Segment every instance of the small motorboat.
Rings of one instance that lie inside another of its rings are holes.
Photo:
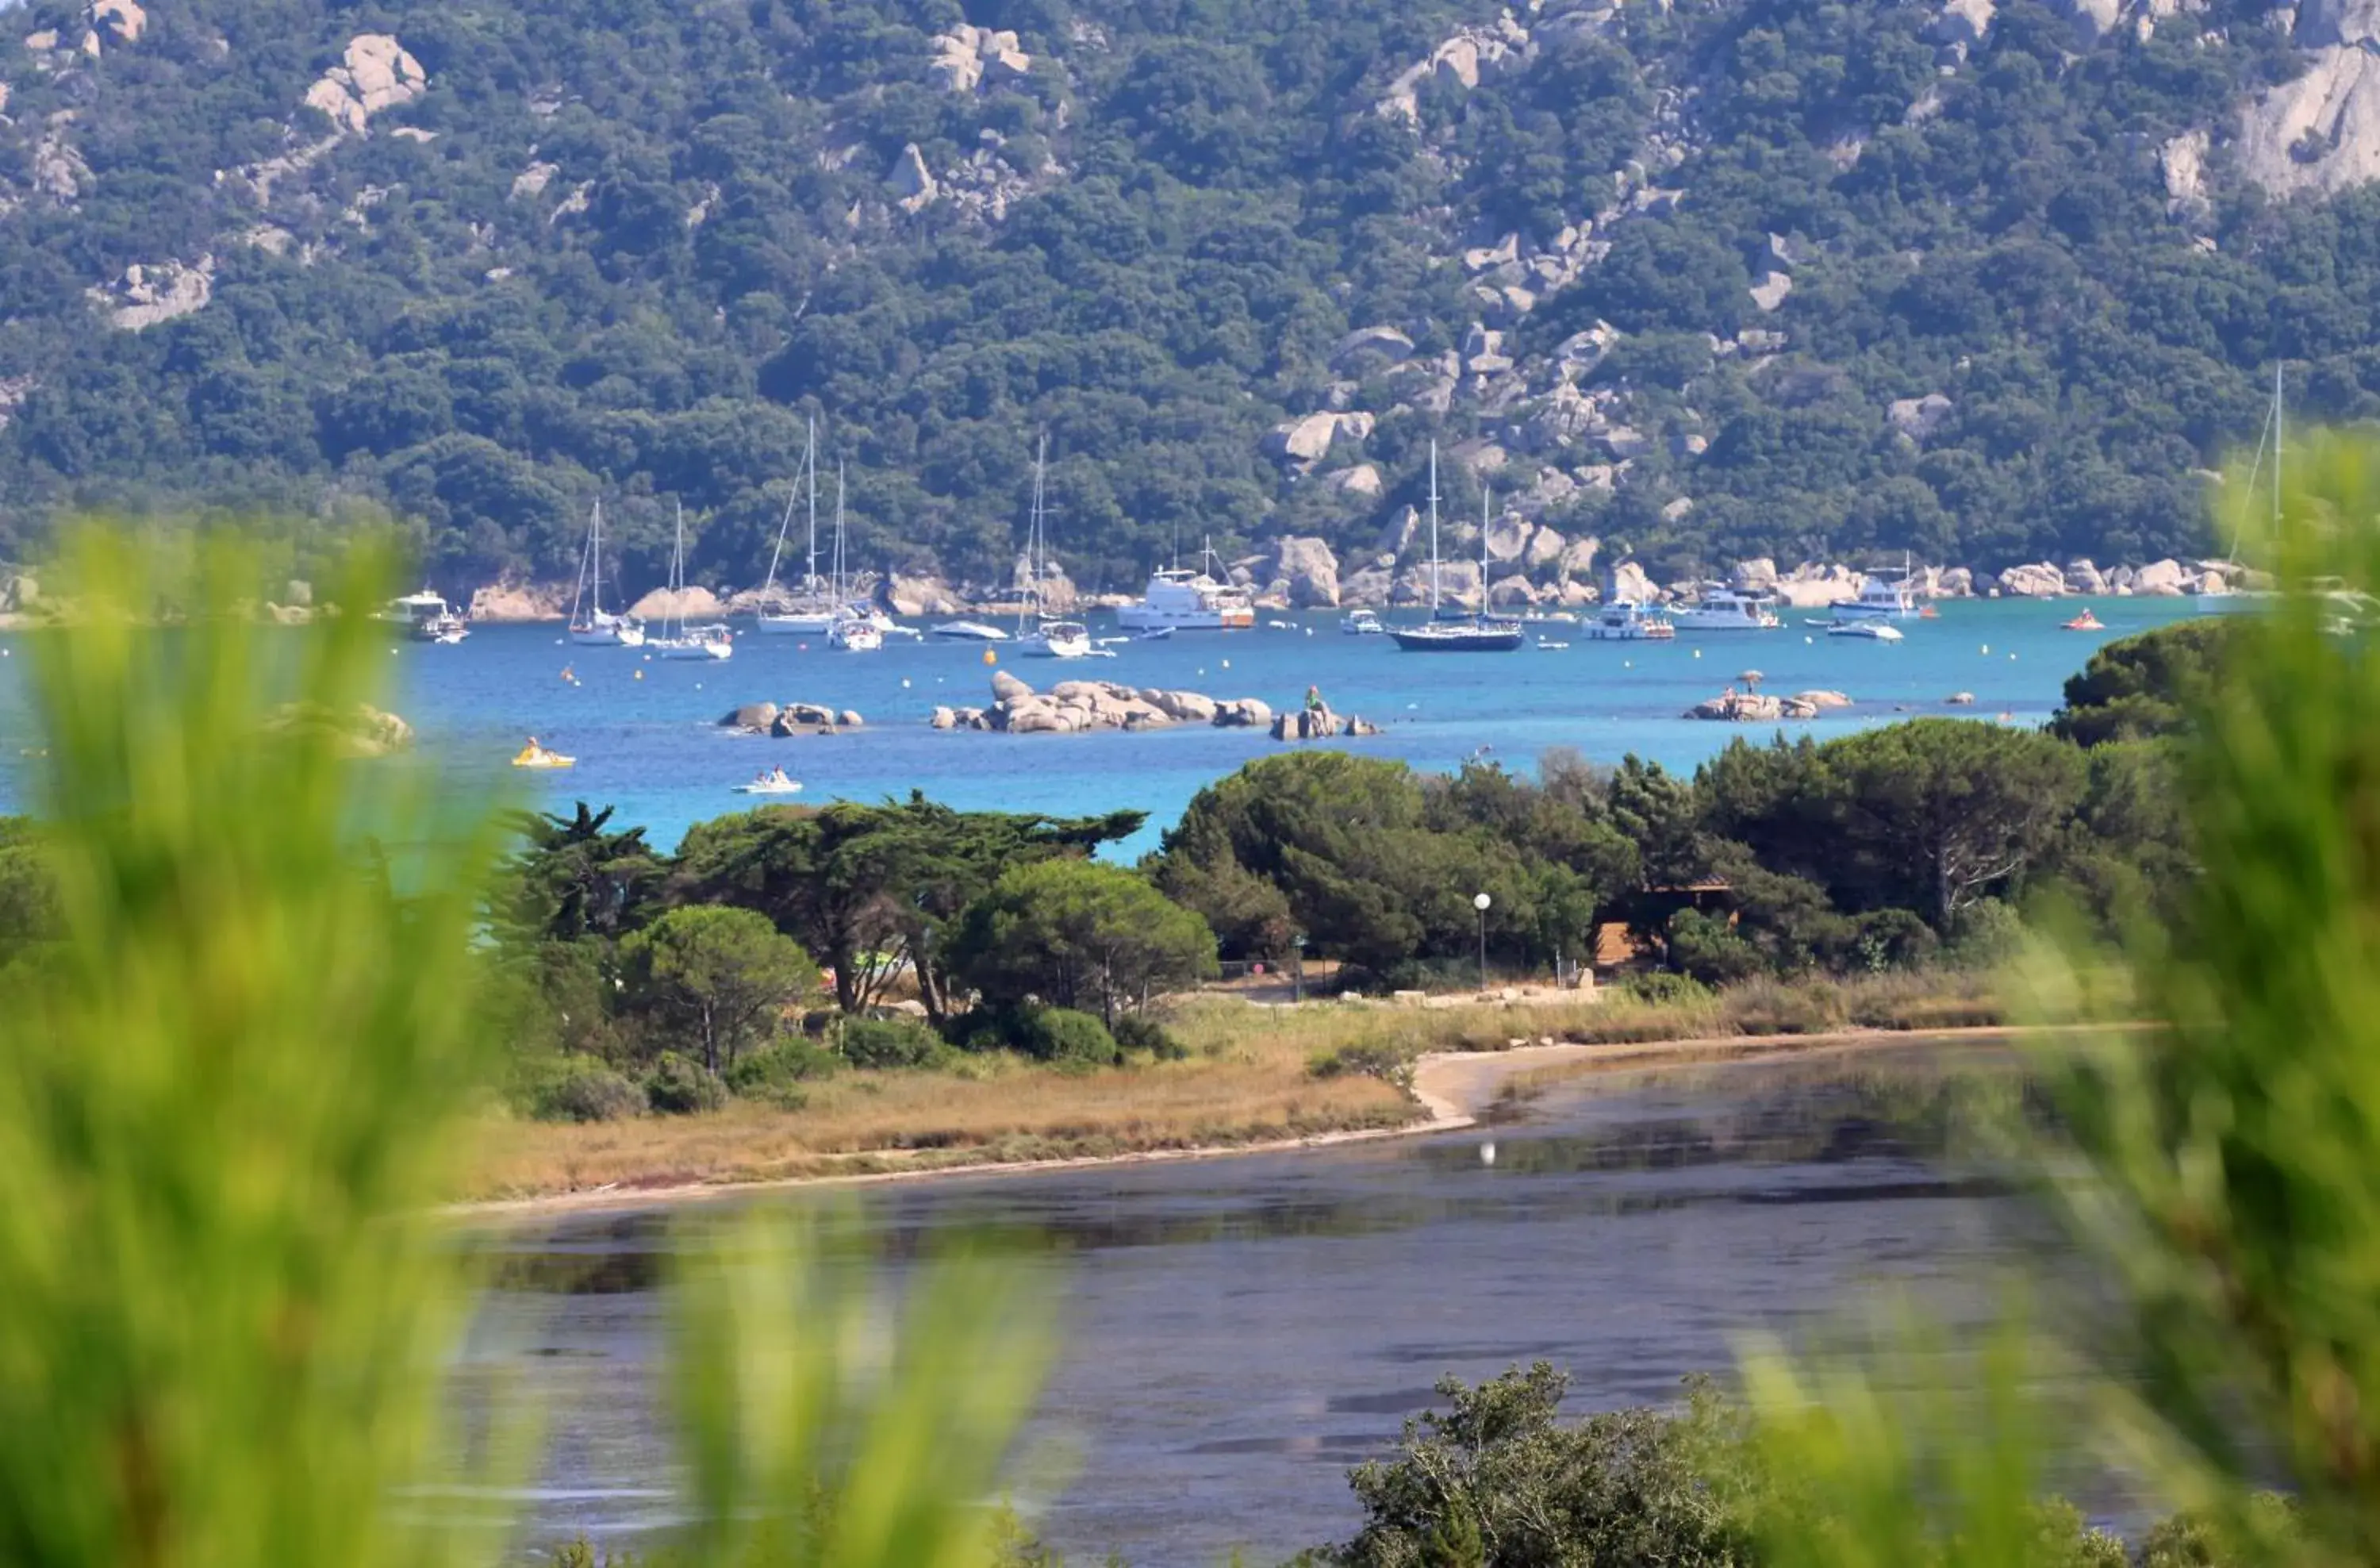
[[[1552,639],[1540,636],[1535,646],[1540,650],[1567,650],[1571,645],[1568,641]]]
[[[1293,624],[1284,619],[1275,618],[1269,618],[1264,624],[1268,629],[1294,629]]]
[[[771,772],[761,774],[750,782],[735,787],[735,793],[759,796],[791,795],[800,793],[803,787],[801,782],[786,775],[783,768],[779,767]]]
[[[1893,642],[1903,640],[1903,635],[1898,628],[1880,619],[1867,618],[1836,623],[1828,627],[1827,636]]]
[[[511,760],[511,765],[518,768],[540,769],[566,769],[575,766],[576,758],[560,754],[545,748],[532,736],[526,747]]]
[[[1342,620],[1340,630],[1343,635],[1381,635],[1385,628],[1377,614],[1368,609],[1356,609],[1347,614]]]
[[[1164,626],[1141,632],[1132,640],[1144,641],[1160,641],[1171,639],[1173,636],[1176,628],[1171,626]]]
[[[955,620],[936,625],[931,628],[932,636],[950,640],[996,642],[1009,640],[1009,635],[1005,630],[981,622],[963,620]]]
[[[1934,620],[1939,618],[1939,612],[1934,604],[1928,602],[1922,605],[1918,612],[1918,618],[1925,620]]]
[[[2062,629],[2072,631],[2095,631],[2105,630],[2105,626],[2087,606],[2077,615],[2062,624]]]

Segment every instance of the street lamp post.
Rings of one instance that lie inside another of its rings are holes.
[[[1487,954],[1485,929],[1485,917],[1492,903],[1490,895],[1484,891],[1477,893],[1473,901],[1478,918],[1479,990],[1484,993],[1488,990]]]

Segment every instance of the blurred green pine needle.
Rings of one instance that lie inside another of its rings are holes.
[[[76,625],[33,646],[35,707],[48,749],[38,789],[59,936],[13,965],[0,1023],[0,1562],[48,1568],[312,1568],[496,1561],[516,1522],[440,1479],[489,1480],[489,1458],[455,1437],[446,1380],[472,1305],[462,1249],[437,1215],[501,1041],[480,1007],[474,927],[497,841],[492,801],[450,808],[424,771],[354,760],[333,716],[379,697],[386,637],[360,612],[388,592],[389,559],[358,549],[328,600],[349,610],[301,631],[256,629],[246,602],[259,560],[239,541],[206,541],[168,569],[123,532],[88,527],[72,538],[60,571],[80,596]],[[880,1315],[868,1270],[822,1259],[806,1226],[756,1216],[690,1249],[675,1347],[695,1524],[674,1561],[918,1568],[986,1562],[994,1550],[992,1495],[1048,1359],[1043,1319],[1002,1269],[961,1258],[916,1270],[897,1319]]]
[[[2135,924],[2118,956],[2091,953],[2072,929],[2037,943],[2024,971],[2039,1022],[2155,1026],[2037,1035],[2027,1049],[2063,1112],[2063,1130],[2030,1153],[2097,1287],[2113,1286],[2113,1319],[2069,1334],[2099,1420],[2082,1437],[2092,1456],[2142,1477],[2187,1513],[2140,1548],[2150,1562],[2335,1563],[2380,1562],[2380,655],[2372,593],[2380,584],[2380,445],[2368,437],[2317,435],[2292,451],[2278,523],[2260,515],[2264,495],[2237,499],[2238,522],[2284,590],[2244,634],[2181,757],[2192,848],[2202,872],[2172,925]],[[1780,1562],[2038,1564],[2076,1561],[2071,1533],[2037,1533],[2037,1448],[2055,1428],[2030,1397],[2052,1352],[2012,1329],[1961,1392],[1885,1399],[1875,1364],[1794,1367],[1772,1352],[1755,1355],[1747,1375],[1775,1463],[1796,1469],[1804,1507],[1773,1521]]]

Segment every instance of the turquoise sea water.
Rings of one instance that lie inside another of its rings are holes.
[[[917,790],[959,808],[1077,813],[1128,808],[1148,811],[1151,824],[1123,853],[1151,847],[1199,786],[1281,747],[1260,732],[1205,729],[1027,736],[930,731],[934,705],[984,705],[990,678],[978,645],[890,640],[879,654],[830,651],[815,639],[742,635],[730,662],[666,662],[634,650],[566,646],[557,626],[489,626],[455,648],[391,641],[395,708],[418,728],[423,759],[465,789],[513,791],[515,797],[565,811],[575,798],[610,805],[668,846],[693,822],[757,804],[732,788],[777,761],[807,784],[800,800],[877,799]],[[1442,771],[1479,752],[1524,771],[1551,747],[1610,763],[1630,751],[1685,772],[1740,733],[1765,739],[1774,727],[1722,725],[1679,717],[1750,668],[1764,672],[1766,691],[1837,688],[1855,699],[1852,708],[1785,728],[1827,736],[1913,713],[1962,713],[2037,724],[2058,704],[2062,684],[2104,640],[2192,614],[2189,600],[2095,601],[2104,633],[2061,630],[2078,602],[1947,602],[1937,620],[1903,622],[1900,645],[1825,637],[1822,612],[1791,612],[1776,632],[1683,634],[1673,643],[1597,643],[1560,622],[1531,626],[1531,646],[1504,654],[1406,654],[1385,638],[1342,636],[1336,613],[1279,615],[1292,626],[1117,644],[1117,658],[1062,663],[1000,651],[1001,665],[1036,687],[1088,677],[1294,706],[1312,683],[1341,714],[1359,714],[1386,727],[1379,736],[1335,745]],[[838,735],[774,739],[728,735],[715,722],[736,703],[805,700],[860,711],[867,726]],[[0,663],[0,809],[26,802],[22,637]],[[504,765],[528,735],[579,760],[570,772],[532,775]],[[1942,706],[1958,690],[1975,694],[1972,710]],[[1094,635],[1115,635],[1111,616],[1092,617]],[[1565,650],[1538,650],[1537,638],[1570,641]]]

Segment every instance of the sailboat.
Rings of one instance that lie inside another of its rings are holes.
[[[808,517],[807,568],[802,590],[785,609],[762,609],[756,616],[759,630],[765,635],[820,635],[831,632],[836,619],[838,602],[834,596],[821,596],[818,567],[817,519],[818,485],[814,419],[810,421],[803,471],[808,482]],[[765,606],[777,602],[777,576],[793,511],[801,495],[803,475],[799,476],[783,515],[760,600]]]
[[[1014,641],[1020,651],[1030,656],[1066,659],[1113,655],[1092,642],[1087,626],[1080,622],[1047,617],[1040,613],[1040,597],[1046,571],[1044,488],[1047,444],[1046,432],[1041,438],[1037,454],[1031,516],[1025,561],[1031,602],[1020,612]]]
[[[633,648],[642,646],[647,638],[642,623],[632,616],[611,614],[603,610],[601,601],[601,497],[594,504],[567,633],[573,642],[584,646],[617,646]]]
[[[681,503],[677,507],[669,586],[673,614],[664,623],[664,636],[648,639],[648,646],[666,660],[727,660],[734,651],[730,629],[722,625],[686,626],[677,610],[685,590],[683,508]]]
[[[835,608],[827,636],[830,646],[852,651],[876,651],[882,647],[882,631],[871,614],[846,602],[844,507],[844,471],[839,460],[833,538],[831,594]]]
[[[2273,523],[2277,529],[2282,505],[2281,459],[2284,416],[2284,366],[2276,362],[2272,401],[2246,488],[2252,496],[2268,445],[2273,466],[2272,497]],[[2273,596],[2268,593],[2233,588],[2224,573],[2210,569],[2204,572],[2195,597],[2195,607],[2201,614],[2225,614],[2260,607]],[[2228,555],[2223,561],[2202,563],[2204,567],[2238,568],[2239,538],[2236,529]]]
[[[1438,538],[1438,450],[1434,440],[1430,451],[1429,489],[1431,569],[1431,621],[1417,627],[1391,626],[1388,633],[1402,650],[1415,651],[1514,651],[1524,646],[1524,635],[1520,621],[1491,618],[1486,614],[1488,499],[1483,495],[1483,519],[1481,541],[1481,608],[1477,614],[1452,613],[1442,603]]]

